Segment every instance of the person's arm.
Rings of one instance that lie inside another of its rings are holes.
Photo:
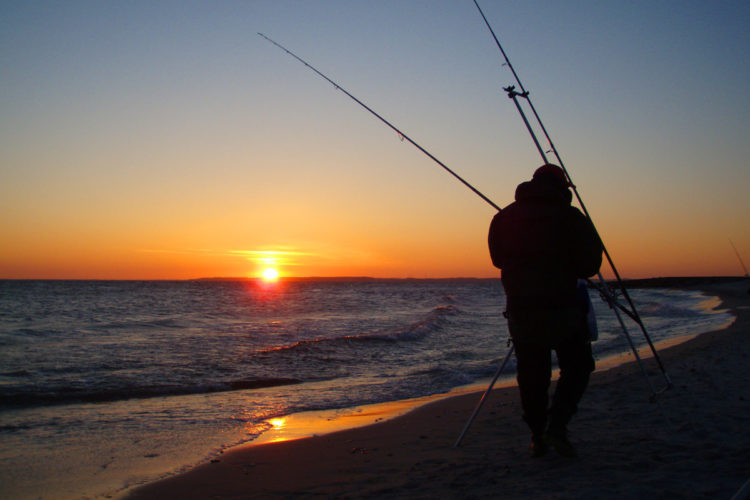
[[[503,263],[501,248],[502,239],[501,234],[502,218],[502,210],[493,217],[490,227],[488,237],[488,243],[491,259],[494,266],[502,270]]]
[[[577,277],[582,278],[587,278],[598,273],[602,262],[602,257],[603,247],[600,239],[591,221],[582,214],[578,209],[571,207],[575,212],[573,219],[575,240],[575,250],[574,255]]]

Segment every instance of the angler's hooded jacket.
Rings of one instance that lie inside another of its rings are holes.
[[[538,308],[570,307],[577,303],[577,279],[589,277],[597,273],[602,261],[602,244],[591,222],[576,208],[571,205],[572,195],[565,185],[551,176],[541,175],[519,185],[516,190],[514,202],[496,214],[491,223],[488,238],[490,253],[494,266],[502,270],[502,281],[507,298],[508,311],[521,307]]]

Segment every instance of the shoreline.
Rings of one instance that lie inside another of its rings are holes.
[[[322,436],[388,421],[405,415],[419,408],[436,402],[469,394],[479,397],[486,389],[493,377],[489,377],[467,385],[456,387],[447,392],[395,401],[391,401],[338,409],[304,411],[265,421],[272,426],[252,441],[230,447],[219,454],[229,453],[253,446]],[[596,360],[596,368],[594,373],[607,371],[627,364],[636,362],[632,350],[626,352],[611,354]],[[695,333],[654,343],[657,352],[691,341],[704,333]],[[500,376],[494,385],[493,390],[517,388],[515,371]],[[643,362],[654,358],[649,346],[641,346],[637,351]],[[559,371],[554,367],[551,381],[557,380]]]
[[[572,461],[552,455],[534,461],[528,457],[528,431],[520,418],[520,405],[514,379],[509,387],[495,387],[459,450],[451,447],[485,387],[423,404],[387,421],[378,412],[354,411],[349,420],[370,419],[359,427],[306,438],[274,442],[273,435],[227,451],[218,458],[189,471],[124,492],[120,498],[252,498],[314,496],[365,498],[388,496],[426,498],[439,496],[444,498],[489,497],[502,488],[504,498],[539,496],[547,498],[570,498],[575,485],[577,498],[647,496],[698,498],[722,492],[728,499],[750,476],[750,438],[745,423],[750,407],[750,384],[745,379],[746,358],[750,355],[747,280],[709,284],[691,284],[680,288],[705,291],[721,297],[721,307],[731,309],[736,318],[729,328],[701,334],[678,345],[658,350],[675,386],[660,398],[671,427],[657,407],[648,403],[649,389],[638,365],[631,361],[611,368],[599,364],[571,427],[571,438],[583,458]],[[708,466],[707,457],[722,461],[723,475]],[[694,381],[711,386],[701,396]],[[730,369],[715,370],[716,356]],[[670,475],[669,465],[680,464]],[[284,425],[275,437],[284,437]],[[646,359],[649,372],[656,371]],[[700,404],[711,399],[712,405]]]
[[[493,377],[488,377],[465,385],[456,387],[446,392],[394,401],[389,401],[336,409],[304,411],[266,420],[270,428],[251,441],[231,446],[218,452],[219,455],[250,446],[313,437],[370,425],[400,417],[419,407],[434,402],[471,393],[483,393]],[[716,277],[702,278],[687,277],[689,278],[653,278],[656,284],[652,285],[646,280],[637,280],[643,286],[630,288],[667,288],[670,283],[677,289],[701,291],[704,287],[699,285],[735,282],[739,278]],[[607,370],[635,361],[632,350],[628,349],[624,352],[607,354],[601,358],[596,358],[596,372]],[[689,334],[653,343],[658,351],[686,342],[706,332]],[[508,372],[500,376],[493,389],[517,387],[515,372]],[[652,358],[653,354],[648,346],[644,345],[637,350],[643,360]],[[705,309],[712,310],[721,309],[721,298],[712,295],[716,302]],[[557,379],[558,373],[555,368],[552,375],[552,381]],[[459,278],[457,279],[478,280],[482,278]],[[377,278],[363,278],[367,280],[377,280]],[[730,323],[718,330],[727,328]]]

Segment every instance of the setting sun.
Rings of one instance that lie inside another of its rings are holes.
[[[279,277],[279,273],[276,269],[272,268],[267,268],[263,271],[262,275],[264,280],[269,281],[273,281],[277,279]]]

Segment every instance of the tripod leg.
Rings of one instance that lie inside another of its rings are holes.
[[[481,397],[477,405],[454,445],[456,449],[460,444],[469,428],[478,414],[485,401],[486,398],[504,369],[512,354],[515,347],[511,347],[505,357],[495,374],[490,384]]]

